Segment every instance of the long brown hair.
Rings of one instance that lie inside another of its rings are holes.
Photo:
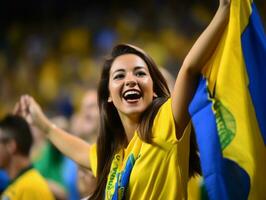
[[[98,89],[98,100],[100,115],[100,123],[99,136],[97,142],[97,184],[96,189],[90,199],[104,199],[104,193],[108,175],[113,157],[118,151],[120,149],[127,146],[128,141],[121,121],[118,113],[113,103],[108,102],[109,92],[109,73],[113,62],[118,56],[126,54],[135,54],[144,60],[148,67],[153,83],[153,89],[157,96],[148,107],[141,116],[139,129],[138,133],[140,138],[147,143],[151,143],[152,125],[157,112],[160,107],[170,96],[170,92],[168,88],[167,83],[152,58],[139,48],[128,44],[121,44],[114,47],[110,56],[110,57],[105,60],[103,67]],[[190,149],[190,153],[196,153],[196,149]]]

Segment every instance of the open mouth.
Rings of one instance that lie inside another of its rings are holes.
[[[136,90],[129,90],[123,93],[123,98],[128,102],[135,102],[139,100],[142,96],[140,92]]]

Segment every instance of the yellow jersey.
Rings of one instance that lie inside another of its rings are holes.
[[[25,170],[14,180],[12,182],[6,189],[1,196],[1,200],[55,200],[55,199],[48,187],[48,185],[44,178],[34,169],[33,168],[29,168]]]
[[[181,137],[178,141],[176,137],[175,123],[172,112],[171,99],[168,99],[161,107],[158,111],[154,120],[154,124],[152,130],[152,139],[153,143],[149,144],[142,141],[136,133],[124,151],[123,162],[126,162],[136,143],[141,144],[138,156],[135,162],[130,175],[128,187],[126,189],[126,199],[133,200],[167,200],[176,200],[187,199],[187,187],[189,163],[189,143],[191,128],[190,122],[184,131],[182,138]],[[96,177],[97,161],[96,146],[92,146],[90,153],[90,161],[93,173]]]

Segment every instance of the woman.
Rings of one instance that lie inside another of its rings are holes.
[[[97,171],[93,159],[93,148],[88,144],[56,127],[46,118],[38,105],[31,96],[22,96],[14,112],[19,113],[45,132],[48,138],[66,155],[70,157],[78,163],[88,168],[92,167],[97,178],[97,185],[91,199],[187,199],[187,183],[189,174],[199,171],[197,165],[189,164],[189,143],[191,128],[188,107],[196,89],[199,76],[203,67],[214,51],[228,21],[230,0],[220,0],[220,4],[216,14],[210,24],[196,42],[185,59],[176,80],[174,89],[171,95],[164,79],[152,59],[140,49],[131,45],[123,44],[116,46],[113,50],[110,58],[105,61],[98,91],[98,100],[100,112],[100,131],[97,143]],[[194,149],[190,154],[196,155]]]

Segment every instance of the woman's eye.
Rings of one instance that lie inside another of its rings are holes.
[[[115,75],[113,79],[116,79],[114,80],[118,79],[122,79],[124,76],[124,74],[118,74],[116,75]]]
[[[140,71],[136,73],[136,76],[141,77],[146,75],[146,73],[142,71]]]

